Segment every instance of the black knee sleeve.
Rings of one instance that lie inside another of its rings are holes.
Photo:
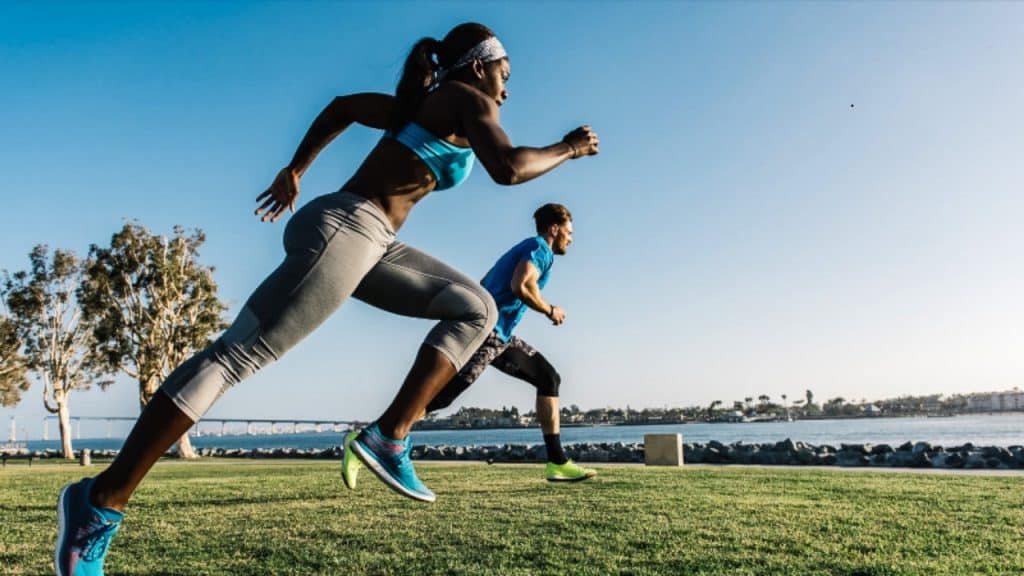
[[[537,396],[555,397],[559,397],[560,376],[556,370],[548,363],[545,368],[536,380]]]

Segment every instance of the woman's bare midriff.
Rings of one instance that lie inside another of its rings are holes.
[[[383,138],[370,153],[354,175],[342,188],[370,200],[384,211],[396,232],[402,226],[413,206],[436,188],[436,180],[430,169],[411,151],[403,145],[389,138]]]

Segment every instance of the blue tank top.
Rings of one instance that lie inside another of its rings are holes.
[[[435,136],[427,130],[414,122],[409,122],[396,134],[389,132],[384,137],[391,137],[408,148],[428,166],[434,175],[437,183],[436,190],[443,190],[455,187],[467,179],[474,164],[475,156],[471,148],[465,148],[457,146]]]

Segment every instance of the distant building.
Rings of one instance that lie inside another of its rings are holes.
[[[724,422],[744,422],[748,419],[742,412],[738,410],[734,410],[725,413],[719,416],[718,420]]]
[[[1011,391],[972,394],[967,397],[967,409],[973,411],[1024,411],[1024,391],[1016,390]]]
[[[927,412],[940,412],[942,409],[942,394],[937,394],[935,395],[931,395],[924,397],[922,404],[923,410]]]

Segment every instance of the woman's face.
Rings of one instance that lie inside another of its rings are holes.
[[[479,81],[476,87],[494,100],[499,107],[508,99],[507,83],[510,75],[510,65],[508,57],[496,61],[484,64],[478,67],[474,66],[476,68]]]

